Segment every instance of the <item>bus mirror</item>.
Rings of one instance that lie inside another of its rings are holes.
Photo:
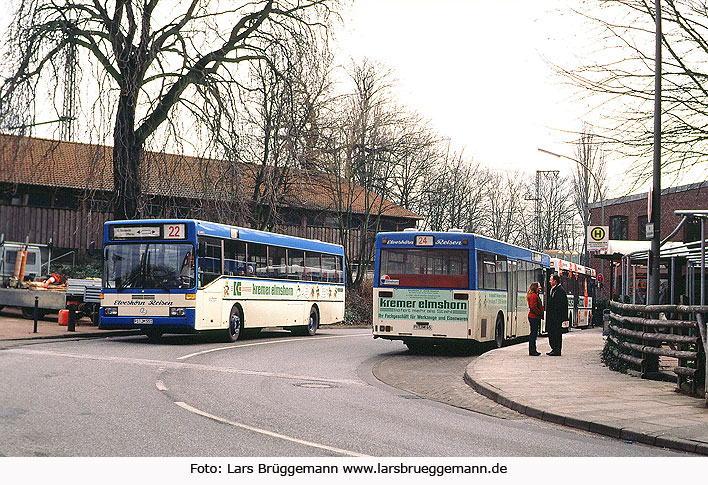
[[[199,257],[203,257],[207,255],[207,246],[205,241],[201,241],[198,243],[197,254]]]

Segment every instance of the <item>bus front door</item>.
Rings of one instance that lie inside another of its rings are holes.
[[[518,324],[517,313],[518,271],[518,262],[509,260],[508,262],[507,309],[507,338],[514,337],[517,335],[517,326]]]

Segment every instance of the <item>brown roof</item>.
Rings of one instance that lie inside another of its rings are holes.
[[[112,147],[29,137],[0,134],[0,182],[67,188],[91,191],[113,191]],[[236,193],[244,197],[251,197],[255,183],[255,176],[260,166],[240,163],[234,164],[221,160],[154,152],[145,152],[142,167],[144,184],[143,193],[180,198],[221,200]],[[288,185],[284,199],[285,205],[316,210],[336,211],[335,197],[330,187],[331,177],[323,173],[294,170],[289,178],[292,182]],[[418,215],[358,186],[352,186],[342,182],[352,201],[352,210],[356,213],[364,213],[367,206],[376,214],[380,205],[383,215],[411,219],[421,219]]]

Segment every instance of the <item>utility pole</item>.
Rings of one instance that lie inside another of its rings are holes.
[[[653,183],[650,195],[648,221],[653,223],[654,229],[649,256],[649,270],[647,304],[659,304],[660,264],[660,252],[661,234],[660,230],[661,218],[661,209],[660,205],[661,195],[661,103],[662,39],[661,19],[662,15],[660,0],[655,0],[656,45],[655,64],[655,88],[654,111],[654,135],[653,158]]]
[[[65,141],[72,141],[74,136],[73,129],[76,105],[76,79],[77,57],[77,47],[72,38],[65,48],[65,71],[63,100],[60,130],[60,138]]]

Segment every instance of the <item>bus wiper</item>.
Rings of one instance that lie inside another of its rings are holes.
[[[117,291],[123,291],[137,281],[141,274],[140,272],[134,272],[124,281],[119,284],[117,288]]]

